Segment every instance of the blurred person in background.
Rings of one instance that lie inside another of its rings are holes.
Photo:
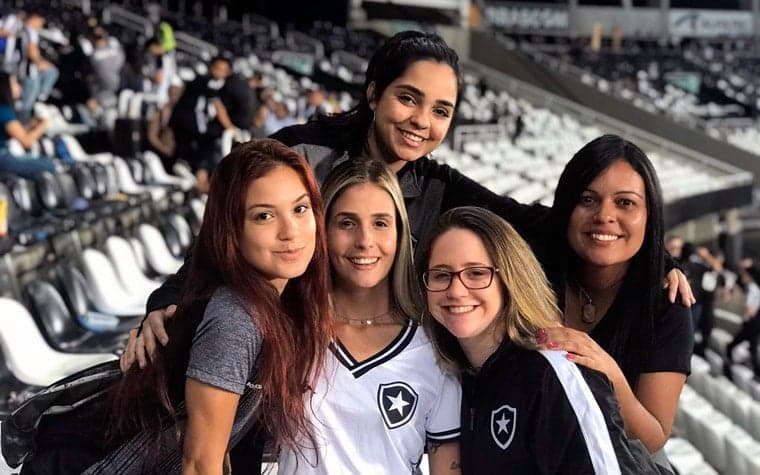
[[[760,340],[760,318],[757,317],[760,310],[760,287],[757,282],[760,281],[760,272],[756,266],[749,266],[740,271],[738,285],[744,291],[743,318],[743,322],[739,331],[734,338],[726,347],[726,375],[730,377],[730,366],[733,362],[733,350],[741,343],[745,341],[749,342],[749,348],[751,364],[756,380],[760,380],[760,361],[758,361],[758,343]]]
[[[52,159],[31,154],[29,151],[37,140],[42,137],[48,126],[47,119],[34,119],[27,125],[22,124],[17,118],[13,106],[15,101],[21,94],[21,90],[17,80],[13,75],[0,71],[0,172],[8,172],[29,178],[33,178],[41,172],[54,172],[59,169],[59,165]],[[24,148],[25,152],[19,155],[11,153],[8,141],[14,139]]]
[[[169,123],[173,131],[176,146],[174,158],[184,160],[190,165],[196,177],[198,191],[202,193],[208,192],[209,176],[216,163],[217,141],[225,129],[236,131],[237,127],[232,122],[225,106],[220,97],[221,92],[231,71],[231,62],[227,58],[221,56],[211,59],[209,65],[209,74],[198,76],[186,86],[173,109]],[[210,126],[216,120],[221,126]]]
[[[19,119],[24,123],[31,118],[34,105],[37,101],[46,101],[59,76],[58,69],[51,63],[44,59],[40,51],[39,38],[39,31],[44,27],[46,19],[43,13],[38,10],[28,10],[24,21],[24,25],[20,32],[17,41],[20,54],[17,70],[18,78],[22,84],[22,91],[19,109]]]

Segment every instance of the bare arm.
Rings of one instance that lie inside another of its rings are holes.
[[[232,123],[227,110],[221,100],[216,99],[212,102],[216,111],[217,117],[222,126],[226,129],[234,129],[238,128]]]
[[[563,327],[543,328],[544,337],[538,337],[540,343],[546,342],[549,349],[560,349],[568,351],[569,360],[604,373],[612,384],[620,406],[626,432],[629,436],[640,440],[651,454],[663,447],[670,434],[681,390],[686,380],[685,374],[670,372],[644,373],[640,376],[637,391],[633,391],[615,360],[607,353],[585,332]]]
[[[39,121],[28,130],[24,128],[20,121],[16,120],[13,120],[7,123],[5,127],[6,133],[11,137],[19,141],[25,149],[29,149],[44,133],[49,123],[44,119]]]
[[[637,389],[634,393],[623,377],[622,382],[613,382],[616,395],[619,401],[626,431],[629,435],[642,441],[646,448],[652,453],[663,447],[670,435],[681,391],[686,380],[686,374],[670,372],[659,372],[657,373],[645,373],[640,376]]]
[[[222,474],[224,458],[227,448],[240,395],[226,391],[198,381],[188,377],[186,381],[185,393],[188,416],[188,421],[183,450],[183,475],[206,474]]]
[[[460,455],[460,446],[459,442],[449,442],[447,443],[428,443],[428,460],[429,472],[431,475],[452,474],[461,474]]]

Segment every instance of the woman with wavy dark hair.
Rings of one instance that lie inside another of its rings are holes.
[[[142,370],[128,370],[113,392],[107,454],[93,465],[65,468],[73,472],[96,473],[222,473],[225,453],[249,430],[255,420],[261,420],[277,444],[297,450],[313,432],[304,410],[304,396],[319,375],[331,335],[328,306],[328,260],[325,239],[324,211],[317,183],[305,159],[275,140],[261,140],[239,145],[221,161],[212,181],[205,215],[175,318],[166,326],[172,341],[157,354],[153,364]]]

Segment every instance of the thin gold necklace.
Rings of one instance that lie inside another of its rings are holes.
[[[383,325],[396,323],[395,314],[393,308],[383,313],[374,316],[366,317],[350,317],[337,312],[337,309],[334,313],[336,320],[346,323],[353,326],[362,326]]]

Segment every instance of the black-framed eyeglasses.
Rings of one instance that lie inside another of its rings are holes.
[[[454,277],[457,276],[464,286],[471,290],[477,290],[486,288],[491,285],[495,273],[499,272],[498,268],[482,266],[468,267],[455,272],[441,269],[429,269],[423,272],[423,282],[426,289],[433,292],[445,291],[450,287]]]

